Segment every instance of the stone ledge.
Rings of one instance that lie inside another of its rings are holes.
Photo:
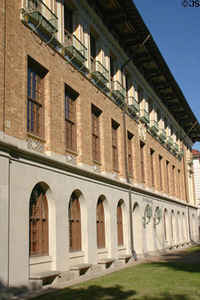
[[[90,268],[92,265],[87,263],[84,263],[76,265],[70,267],[70,270],[75,271],[79,270],[86,269]]]
[[[29,278],[32,280],[42,280],[50,277],[54,277],[59,276],[61,272],[57,271],[44,271],[46,272],[41,272],[33,274],[32,275],[31,273]]]
[[[104,259],[100,259],[98,262],[98,264],[107,264],[111,263],[115,261],[115,259],[111,258],[102,258]]]
[[[124,255],[120,255],[118,259],[120,260],[129,259],[133,256],[130,254],[126,254]]]

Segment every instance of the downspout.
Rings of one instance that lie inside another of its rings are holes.
[[[191,228],[190,219],[189,206],[188,207],[188,223],[189,237],[190,241],[192,241],[191,232]]]
[[[11,164],[12,162],[10,158],[9,157],[8,173],[8,272],[7,270],[8,274],[7,285],[10,286],[10,188],[11,190],[10,186],[11,182],[10,170]]]
[[[4,75],[3,82],[3,114],[2,118],[3,126],[3,131],[5,134],[5,114],[6,94],[6,53],[7,33],[6,22],[7,16],[6,7],[6,0],[4,0],[3,4],[4,24],[4,29],[3,34],[4,32],[3,39],[3,77]],[[7,219],[8,224],[7,222],[8,229],[7,227],[8,233],[8,239],[7,244],[8,250],[7,269],[7,286],[11,285],[10,284],[10,167],[11,161],[9,158],[8,163],[8,179],[7,177],[8,183],[7,197],[8,201]]]
[[[188,193],[186,185],[188,182],[187,178],[186,174],[187,176],[186,172],[185,157],[185,155],[183,155],[183,164],[184,176],[185,180],[184,178],[185,184],[185,193],[186,203],[188,203]]]
[[[130,183],[128,171],[128,162],[127,143],[127,136],[126,117],[126,110],[127,104],[128,103],[124,102],[123,109],[122,114],[123,112],[123,127],[124,145],[124,157],[125,171],[125,175],[127,183]],[[131,254],[133,257],[135,252],[134,249],[133,233],[132,214],[132,204],[131,191],[131,187],[128,191],[129,203],[129,210],[130,234],[131,250]],[[130,62],[130,60],[129,58],[121,67],[121,74],[123,74],[124,67]]]
[[[125,175],[127,183],[130,183],[128,171],[128,161],[127,144],[127,136],[126,119],[126,107],[127,103],[124,103],[123,110],[123,118],[124,140],[124,155],[125,171]],[[133,254],[135,253],[134,249],[133,232],[132,214],[132,202],[131,191],[131,187],[128,191],[129,201],[129,209],[130,227],[130,236],[131,248],[131,252],[132,256],[136,256]],[[123,68],[121,68],[121,72],[123,72]]]
[[[125,170],[125,175],[127,183],[130,183],[128,171],[128,166],[127,139],[126,117],[126,111],[127,103],[124,103],[123,110],[123,119],[124,137],[124,152]],[[128,192],[129,196],[129,205],[130,223],[130,232],[131,250],[132,255],[136,260],[136,254],[134,248],[133,230],[132,213],[132,203],[131,190],[131,186]],[[121,66],[121,74],[123,74],[124,69],[130,62],[133,58],[133,56],[130,56]],[[151,38],[151,37],[150,33],[144,40],[141,44],[140,46],[144,47],[146,42]]]
[[[5,132],[5,111],[6,95],[6,45],[7,41],[6,18],[7,18],[6,11],[6,0],[4,0],[4,7],[3,11],[4,17],[4,36],[3,47],[4,51],[3,56],[3,70],[4,74],[3,85],[4,89],[3,94],[3,125],[3,132]]]
[[[186,177],[187,173],[186,172],[185,157],[185,155],[183,155],[183,169],[184,173],[185,189],[185,198],[187,205],[188,203],[188,190],[186,184],[187,186],[188,181]],[[189,206],[187,206],[187,208],[188,214],[187,212],[188,218],[188,226],[189,238],[191,242],[191,226],[190,221],[189,210]]]

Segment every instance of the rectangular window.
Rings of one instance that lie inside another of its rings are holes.
[[[159,170],[160,184],[160,189],[163,190],[163,186],[162,171],[162,156],[159,155]]]
[[[28,132],[39,137],[44,138],[44,76],[46,75],[47,71],[42,68],[44,67],[41,66],[36,62],[30,58],[28,60],[28,67],[27,90],[27,95],[27,130]]]
[[[76,122],[76,101],[75,101],[79,94],[69,87],[70,86],[65,85],[65,134],[66,146],[66,150],[70,150],[76,152],[77,150],[77,141]]]
[[[101,110],[96,107],[93,104],[91,109],[92,115],[92,147],[93,161],[101,163],[100,162],[100,131],[99,126],[100,128],[99,120],[100,122],[99,117],[101,113]]]
[[[138,87],[138,102],[140,105],[144,97],[143,90],[141,87]]]
[[[168,194],[169,192],[169,161],[166,161],[166,188]]]
[[[114,56],[111,55],[110,58],[110,72],[111,82],[115,81],[114,80],[114,77],[116,73],[116,61],[114,57]]]
[[[90,33],[90,52],[91,64],[92,72],[96,71],[96,62],[95,62],[97,54],[97,46],[96,39],[92,33]]]
[[[96,43],[96,38],[92,35],[94,34],[90,33],[90,54],[93,59],[95,59],[97,54]]]
[[[178,190],[178,198],[181,198],[181,182],[180,169],[178,169],[178,182],[177,186]]]
[[[133,135],[129,132],[127,134],[127,146],[128,154],[127,152],[128,158],[128,173],[130,177],[133,177],[133,157],[132,148],[133,144],[132,146]]]
[[[173,164],[172,169],[172,194],[175,195],[175,167]]]
[[[152,149],[150,149],[150,157],[151,171],[151,182],[153,188],[155,186],[154,171],[154,155],[155,151]]]
[[[73,32],[73,13],[71,9],[69,9],[65,4],[64,7],[64,30],[65,34],[72,34]]]
[[[144,148],[145,144],[142,142],[140,142],[140,155],[141,171],[141,182],[144,183],[145,183],[145,174],[144,159]]]
[[[118,155],[118,145],[117,130],[119,126],[119,124],[113,120],[112,121],[112,154],[113,170],[117,172],[118,172],[119,168]]]

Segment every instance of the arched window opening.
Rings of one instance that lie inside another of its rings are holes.
[[[97,247],[98,249],[103,248],[105,248],[106,243],[105,242],[105,225],[104,208],[104,204],[103,206],[104,199],[100,197],[97,204],[96,214],[97,230]]]
[[[165,209],[163,217],[164,225],[163,223],[164,227],[164,239],[167,240],[167,219],[166,221],[167,217],[167,210]]]
[[[70,199],[69,206],[69,247],[71,252],[77,251],[81,251],[81,214],[80,207],[79,196],[77,192],[73,192]]]
[[[118,241],[118,246],[123,246],[124,242],[123,233],[123,222],[122,207],[123,201],[119,201],[118,203],[117,210],[117,225]]]
[[[171,237],[173,241],[174,239],[174,211],[172,211],[171,216]]]
[[[30,256],[41,256],[48,255],[49,250],[48,229],[48,205],[46,195],[46,190],[47,190],[43,184],[39,183],[34,188],[31,194],[30,201],[29,224],[29,250]]]

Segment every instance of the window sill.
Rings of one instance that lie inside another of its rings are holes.
[[[103,248],[101,249],[97,249],[97,254],[101,254],[108,253],[108,252],[107,248]]]
[[[69,257],[71,258],[75,258],[84,257],[85,253],[84,251],[73,251],[75,252],[70,252]]]
[[[93,163],[99,166],[101,166],[101,162],[94,160],[93,159]]]
[[[32,265],[33,265],[45,263],[52,262],[52,257],[48,256],[31,256],[29,260],[31,266]]]
[[[123,245],[119,246],[118,245],[118,250],[121,251],[122,250],[126,250],[126,247]]]
[[[66,150],[66,152],[76,156],[78,156],[78,153],[76,151],[66,148],[65,152]]]
[[[46,140],[43,138],[39,136],[33,134],[29,132],[27,132],[27,136],[31,138],[36,139],[43,143],[46,143]]]

